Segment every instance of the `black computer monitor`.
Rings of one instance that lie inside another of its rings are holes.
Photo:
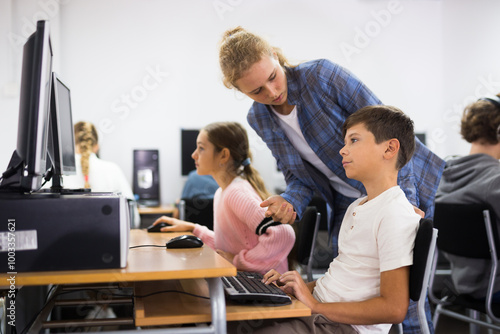
[[[49,141],[48,152],[50,159],[48,159],[49,168],[52,168],[52,185],[51,190],[55,192],[61,191],[63,187],[62,175],[76,175],[75,149],[71,103],[70,90],[59,78],[56,73],[52,73],[52,87],[49,131]]]
[[[181,129],[181,174],[184,176],[188,175],[191,171],[196,169],[195,163],[191,156],[195,150],[197,146],[196,141],[200,130],[196,129]]]
[[[28,39],[24,46],[23,53],[19,114],[17,141],[17,145],[7,169],[2,175],[0,186],[2,190],[27,192],[36,191],[41,187],[43,177],[47,171],[47,151],[48,129],[51,91],[52,55],[52,49],[49,34],[49,21],[38,21],[36,30]]]

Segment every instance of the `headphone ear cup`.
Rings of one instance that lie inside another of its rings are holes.
[[[493,96],[489,97],[485,97],[478,99],[480,100],[487,101],[493,103],[496,107],[500,108],[500,97],[496,96]]]

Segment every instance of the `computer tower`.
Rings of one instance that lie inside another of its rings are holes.
[[[111,193],[62,194],[0,194],[0,264],[0,270],[5,273],[70,270],[126,268],[129,243],[130,219],[126,197]]]
[[[133,164],[134,168],[133,181],[133,192],[138,197],[137,202],[139,206],[160,206],[160,193],[159,170],[159,151],[155,149],[149,149],[145,150],[133,150]]]

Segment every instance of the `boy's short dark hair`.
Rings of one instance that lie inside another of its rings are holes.
[[[393,106],[379,105],[365,106],[349,116],[344,123],[343,128],[343,137],[345,137],[347,130],[355,125],[362,123],[374,136],[377,144],[387,140],[395,138],[399,141],[400,145],[396,166],[396,170],[400,170],[410,160],[415,150],[415,138],[413,121],[399,109]]]

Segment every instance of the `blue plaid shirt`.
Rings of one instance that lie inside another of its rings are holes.
[[[330,170],[348,184],[366,194],[366,190],[360,182],[347,178],[341,162],[342,158],[339,151],[344,145],[342,134],[342,125],[348,116],[364,106],[382,103],[363,83],[350,72],[338,65],[327,60],[321,59],[303,63],[296,67],[286,69],[288,88],[288,103],[297,107],[298,120],[305,139],[316,154]],[[300,217],[301,216],[317,188],[335,212],[335,199],[328,181],[311,172],[280,126],[278,118],[271,110],[269,106],[254,102],[247,117],[249,123],[270,149],[285,177],[287,185],[285,192],[280,196],[291,203]],[[414,158],[398,173],[398,183],[405,193],[410,202],[423,210],[427,217],[432,217],[434,197],[445,163],[417,140]]]

